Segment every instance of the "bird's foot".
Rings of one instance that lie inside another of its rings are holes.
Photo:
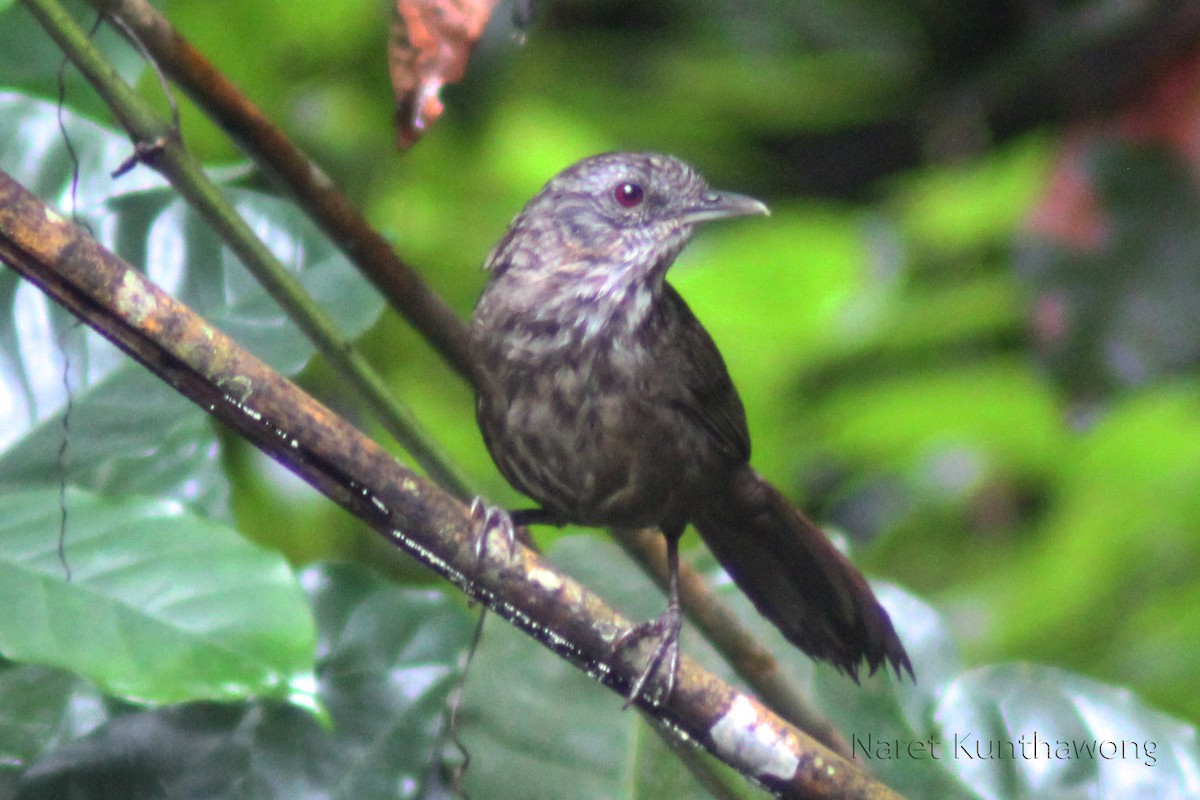
[[[636,644],[647,638],[656,638],[657,642],[645,667],[633,684],[623,707],[628,709],[643,692],[651,680],[657,678],[662,681],[662,687],[657,699],[657,703],[667,703],[674,689],[680,660],[679,638],[682,622],[682,612],[678,606],[672,604],[657,618],[634,626],[617,638],[612,645],[614,652]]]
[[[511,560],[516,550],[516,533],[514,523],[510,514],[501,507],[490,505],[480,497],[476,497],[471,504],[469,513],[476,535],[475,548],[476,566],[481,565],[488,552],[490,539],[493,533],[498,533],[507,548],[507,556]]]

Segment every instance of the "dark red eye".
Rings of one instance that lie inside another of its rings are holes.
[[[614,196],[617,202],[622,206],[628,208],[632,208],[638,206],[644,200],[644,192],[642,188],[639,184],[630,182],[624,182],[616,186],[614,190]]]

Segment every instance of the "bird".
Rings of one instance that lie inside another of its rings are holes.
[[[485,445],[502,476],[538,506],[500,514],[504,526],[544,523],[613,528],[657,527],[665,538],[668,569],[667,607],[659,617],[631,628],[613,644],[620,648],[651,636],[657,642],[627,698],[632,703],[658,674],[669,698],[678,668],[682,613],[678,591],[679,540],[690,523],[736,585],[791,644],[856,680],[864,661],[871,676],[884,664],[913,676],[911,661],[890,619],[860,571],[837,549],[823,531],[750,466],[750,440],[745,411],[716,344],[665,275],[701,223],[770,213],[763,202],[745,195],[712,189],[695,168],[672,156],[656,153],[610,152],[585,158],[552,177],[516,216],[484,262],[487,279],[472,316],[468,341],[478,421]]]

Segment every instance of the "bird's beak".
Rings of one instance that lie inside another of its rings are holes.
[[[681,222],[692,224],[714,220],[756,215],[769,215],[769,209],[763,202],[748,196],[729,192],[709,190],[703,195],[698,202],[682,210],[679,216]]]

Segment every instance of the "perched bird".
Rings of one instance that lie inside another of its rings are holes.
[[[509,482],[541,507],[513,513],[511,521],[618,527],[659,527],[666,539],[670,580],[668,606],[660,617],[637,627],[618,646],[652,635],[659,640],[649,663],[630,691],[631,701],[663,667],[668,694],[678,665],[678,636],[682,621],[677,584],[679,539],[690,522],[737,585],[793,645],[855,678],[864,659],[872,675],[885,662],[912,674],[912,666],[889,618],[861,574],[806,517],[749,466],[750,444],[744,409],[715,343],[664,276],[700,222],[769,213],[766,206],[753,198],[711,189],[695,169],[667,155],[617,152],[586,158],[557,175],[525,206],[487,258],[488,281],[474,312],[469,339],[477,398],[477,417],[490,455]]]

